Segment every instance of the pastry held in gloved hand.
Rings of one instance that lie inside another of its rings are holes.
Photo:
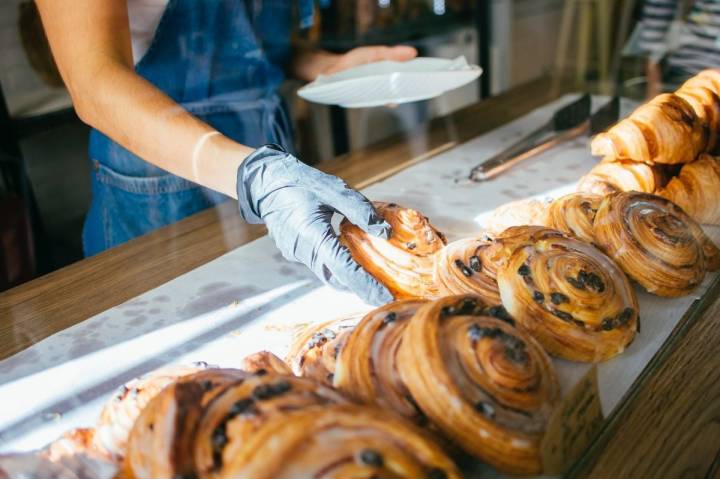
[[[389,239],[370,235],[360,228],[349,218],[341,224],[341,241],[347,246],[355,260],[390,290],[398,299],[416,297],[432,297],[437,295],[437,288],[433,279],[434,255],[446,245],[445,237],[431,225],[428,219],[416,210],[405,208],[393,203],[375,203],[375,204],[378,214],[392,226],[392,233]]]
[[[720,225],[720,157],[703,154],[695,161],[683,166],[678,175],[670,180],[668,184],[654,193],[668,199],[680,207],[698,223]]]
[[[386,303],[393,298],[388,290],[354,261],[347,249],[340,244],[331,224],[331,219],[335,213],[341,213],[349,221],[374,238],[388,238],[391,228],[376,212],[372,204],[360,193],[350,188],[339,178],[326,174],[303,163],[277,145],[267,145],[254,152],[244,160],[238,170],[237,188],[240,211],[244,219],[251,223],[265,223],[271,236],[286,259],[304,264],[314,272],[318,278],[336,288],[349,290],[359,295],[366,302],[377,305]]]
[[[550,354],[569,360],[591,362],[606,360],[622,352],[633,340],[637,330],[638,306],[635,293],[622,270],[607,256],[594,246],[555,230],[539,227],[512,227],[504,235],[508,236],[507,259],[498,272],[498,283],[503,304],[514,319],[537,339]],[[505,240],[502,235],[496,239],[501,243]]]
[[[704,233],[699,225],[679,207],[666,199],[655,195],[633,192],[621,192],[605,197],[598,209],[593,226],[596,244],[620,265],[623,270],[649,292],[657,295],[670,297],[686,295],[701,283],[707,271],[713,271],[720,266],[720,251]]]

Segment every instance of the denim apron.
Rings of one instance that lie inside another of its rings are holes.
[[[228,137],[253,148],[268,143],[278,143],[292,150],[291,130],[284,107],[275,90],[283,80],[282,66],[288,59],[293,0],[170,0],[161,19],[150,47],[136,67],[137,73],[168,95],[186,110]],[[227,197],[169,173],[139,158],[97,130],[90,133],[89,154],[92,165],[92,202],[83,228],[83,244],[85,255],[90,256],[226,200]],[[312,0],[301,0],[298,5],[301,28],[312,24],[313,8]]]

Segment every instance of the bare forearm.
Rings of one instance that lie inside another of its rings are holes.
[[[187,179],[230,196],[236,197],[236,172],[239,165],[252,150],[221,135],[210,126],[188,113],[170,98],[126,67],[110,65],[94,78],[93,85],[88,85],[87,94],[74,94],[77,111],[85,122],[98,129],[135,154],[161,168]]]
[[[175,174],[231,196],[236,197],[236,168],[252,150],[217,133],[208,125],[188,113],[161,91],[135,73],[132,58],[126,0],[69,0],[61,2],[54,0],[36,0],[59,69],[72,97],[78,114],[85,122],[101,131],[118,143],[145,160]]]

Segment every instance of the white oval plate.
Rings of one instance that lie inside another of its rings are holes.
[[[362,65],[328,76],[321,75],[313,82],[299,89],[297,94],[308,101],[324,104],[338,105],[348,108],[369,107],[410,102],[429,99],[464,85],[478,78],[483,71],[480,67],[468,64],[464,56],[452,60],[423,57],[404,62],[384,61]]]

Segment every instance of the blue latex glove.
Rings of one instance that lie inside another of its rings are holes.
[[[302,263],[312,270],[322,281],[338,289],[353,291],[365,301],[374,305],[385,304],[393,299],[390,292],[353,260],[348,250],[340,244],[331,224],[332,215],[337,212],[370,234],[387,239],[391,231],[390,225],[378,215],[369,200],[338,178],[324,173],[303,163],[277,145],[266,145],[253,152],[239,167],[237,186],[240,211],[244,219],[250,223],[265,223],[271,236],[286,259]]]

